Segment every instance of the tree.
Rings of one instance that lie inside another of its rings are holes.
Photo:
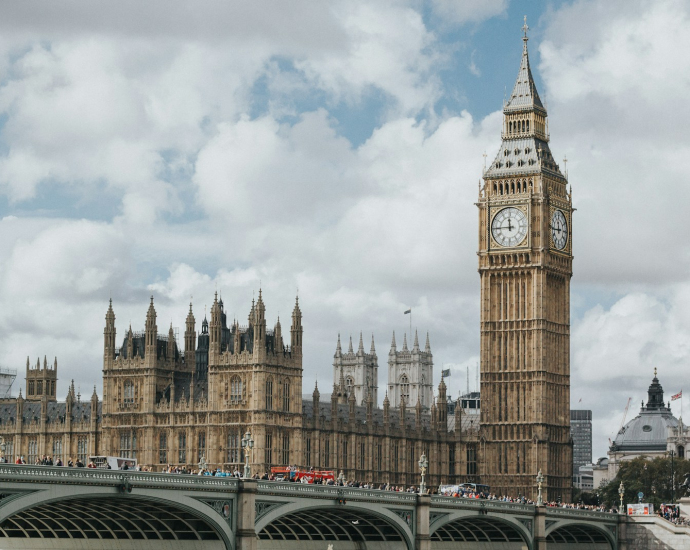
[[[683,495],[680,486],[686,475],[690,473],[690,461],[676,457],[672,459],[667,456],[652,459],[642,456],[622,463],[616,477],[604,487],[597,490],[597,494],[603,503],[609,507],[617,506],[620,501],[618,490],[622,480],[625,489],[624,504],[638,502],[638,493],[643,492],[643,502],[653,503],[656,509],[661,503],[671,503],[673,486],[673,499],[677,501]],[[672,484],[672,470],[674,480]]]

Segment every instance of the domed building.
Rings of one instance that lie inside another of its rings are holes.
[[[625,425],[618,433],[608,452],[608,480],[615,478],[621,463],[642,456],[653,458],[666,455],[672,450],[678,458],[685,458],[685,449],[690,441],[690,431],[682,422],[682,418],[678,419],[671,413],[670,402],[664,404],[664,393],[655,369],[654,377],[649,387],[647,405],[643,401],[639,415]]]

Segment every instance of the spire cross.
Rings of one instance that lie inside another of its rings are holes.
[[[527,41],[528,39],[527,33],[529,29],[529,28],[526,21],[526,15],[524,15],[524,24],[522,28],[524,35],[523,40]]]
[[[657,377],[657,369],[655,366],[654,371],[654,376]]]

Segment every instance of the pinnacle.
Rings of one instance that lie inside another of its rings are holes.
[[[376,351],[375,350],[374,335],[372,332],[372,336],[370,352],[371,355],[375,355]]]
[[[402,351],[408,351],[406,336],[406,333],[404,333],[404,337]]]
[[[360,334],[359,343],[358,352],[364,353],[364,350],[362,333],[360,330]]]
[[[419,344],[417,330],[415,329],[414,345],[414,349],[418,350],[419,348]]]
[[[353,350],[352,337],[350,336],[349,340],[349,344],[348,353],[352,354],[353,352],[354,354]]]

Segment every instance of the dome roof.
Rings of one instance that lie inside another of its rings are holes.
[[[663,389],[659,382],[655,370],[655,375],[648,391],[648,399],[647,406],[643,404],[639,415],[625,425],[618,433],[611,447],[611,451],[663,451],[667,449],[668,427],[678,427],[678,421],[671,413],[670,408],[665,406],[663,400]]]
[[[664,451],[667,447],[668,428],[677,426],[679,421],[668,411],[655,410],[651,411],[643,410],[638,416],[626,424],[618,433],[612,446],[612,450]]]

